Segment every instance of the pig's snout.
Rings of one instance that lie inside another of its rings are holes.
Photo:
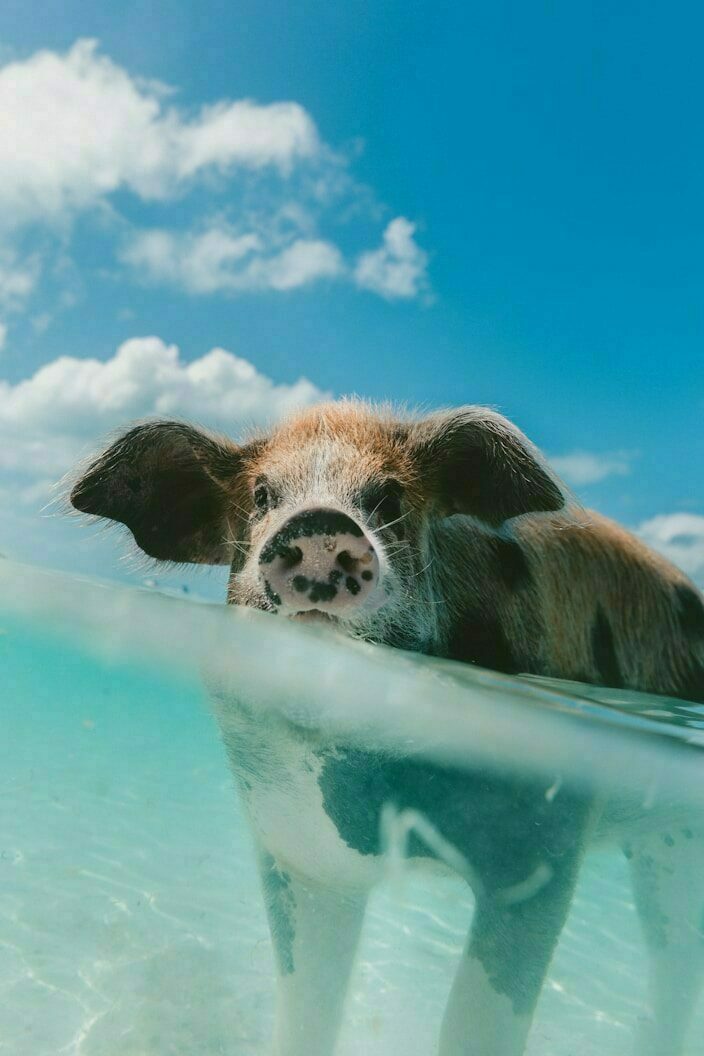
[[[358,607],[371,595],[379,580],[379,560],[373,545],[361,527],[351,518],[338,510],[321,508],[307,510],[297,514],[287,521],[263,547],[259,559],[260,574],[267,598],[276,608],[291,614],[315,609],[333,615]]]

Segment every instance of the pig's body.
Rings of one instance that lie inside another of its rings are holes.
[[[450,612],[440,625],[440,639],[433,653],[511,673],[530,673],[667,695],[704,703],[704,607],[699,593],[683,574],[617,525],[592,512],[576,510],[572,516],[526,517],[517,522],[509,538],[502,538],[468,526],[464,518],[450,518],[435,534],[436,596],[448,598]],[[443,571],[457,563],[449,555],[461,555],[463,571],[460,583]]]
[[[529,672],[704,701],[704,606],[686,578],[620,528],[593,514],[565,511],[562,491],[527,440],[503,419],[475,407],[414,422],[352,402],[313,410],[241,448],[171,422],[138,427],[116,442],[82,477],[71,496],[77,508],[126,523],[145,552],[162,559],[233,563],[228,600],[285,615],[332,619],[350,635],[512,673]],[[229,703],[221,712],[223,733],[260,849],[263,888],[279,967],[276,1056],[331,1056],[367,892],[378,876],[382,819],[386,804],[417,822],[409,853],[421,859],[468,863],[478,906],[441,1030],[441,1056],[520,1056],[552,953],[567,913],[583,853],[598,831],[626,845],[651,957],[652,1018],[636,1041],[637,1056],[679,1056],[704,962],[704,827],[621,810],[568,791],[548,797],[543,782],[440,767],[418,758],[333,745],[276,719],[263,720]]]

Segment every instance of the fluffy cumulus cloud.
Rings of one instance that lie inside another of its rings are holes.
[[[343,158],[321,141],[313,117],[295,100],[261,104],[248,99],[217,100],[196,110],[179,105],[173,88],[135,76],[100,51],[95,40],[80,40],[65,52],[44,50],[0,68],[0,309],[22,309],[38,283],[42,265],[46,275],[51,269],[51,237],[68,237],[77,213],[102,208],[124,232],[125,218],[118,219],[118,192],[131,194],[141,201],[167,204],[198,185],[212,193],[229,190],[230,219],[207,226],[193,217],[190,230],[134,230],[121,244],[121,261],[137,276],[198,294],[294,289],[324,278],[343,277],[388,299],[412,299],[427,290],[427,254],[416,244],[414,224],[400,216],[388,223],[381,247],[361,254],[355,264],[345,263],[341,250],[317,230],[329,211],[344,217],[361,194]],[[271,217],[287,209],[307,217],[302,229],[282,239],[273,236]],[[231,219],[240,198],[268,222],[259,226]],[[43,239],[41,256],[29,250],[18,256],[19,237]]]
[[[254,260],[246,270],[243,278],[247,284],[245,288],[287,290],[308,284],[322,278],[333,278],[343,273],[344,269],[341,253],[332,243],[319,240],[298,239],[275,255]]]
[[[228,174],[238,167],[253,170],[273,167],[285,174],[300,160],[313,158],[322,149],[315,125],[305,109],[293,101],[261,105],[248,100],[219,101],[192,114],[173,104],[171,91],[162,85],[135,78],[109,58],[98,53],[96,41],[80,40],[65,54],[42,50],[24,61],[10,62],[0,69],[0,203],[5,224],[45,218],[63,218],[75,210],[90,207],[109,194],[125,188],[144,199],[166,199],[209,170]]]
[[[251,230],[242,231],[223,221],[208,226],[205,230],[180,232],[158,229],[133,232],[124,244],[119,256],[138,280],[176,286],[192,294],[235,293],[260,290],[292,290],[322,279],[342,279],[372,291],[390,300],[415,298],[428,290],[427,255],[414,241],[415,226],[402,216],[390,221],[385,231],[381,248],[360,255],[354,267],[349,266],[337,246],[324,239],[299,236],[296,223],[289,223],[284,231],[276,225],[262,224]]]
[[[364,253],[359,257],[354,272],[355,281],[359,286],[373,291],[388,299],[412,299],[428,289],[427,275],[428,255],[415,241],[416,226],[404,217],[397,217],[389,223],[384,232],[382,245],[377,249]]]
[[[631,464],[634,457],[633,453],[624,451],[600,454],[583,451],[577,451],[563,455],[550,457],[550,462],[558,474],[569,484],[576,487],[598,483],[610,476],[627,476],[631,471]]]
[[[700,583],[704,582],[704,516],[690,513],[673,513],[656,516],[644,522],[635,530],[644,540]]]
[[[256,290],[288,290],[303,286],[324,278],[334,278],[344,271],[341,252],[332,244],[320,239],[296,238],[282,248],[272,247],[260,232],[236,233],[226,225],[212,227],[200,233],[177,233],[164,230],[143,231],[132,236],[122,251],[121,258],[141,280],[175,285],[193,294],[233,293]]]
[[[154,336],[128,340],[107,361],[61,357],[40,368],[33,376],[14,385],[0,381],[0,470],[21,477],[21,488],[29,495],[27,477],[40,481],[59,477],[103,434],[134,419],[152,415],[184,417],[236,434],[243,427],[276,419],[298,407],[318,401],[325,395],[305,378],[291,384],[277,384],[255,368],[249,361],[218,347],[188,363],[181,358],[178,348]]]

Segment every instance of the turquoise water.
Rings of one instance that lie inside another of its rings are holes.
[[[440,663],[421,661],[250,614],[65,578],[0,563],[0,646],[5,674],[0,770],[0,1051],[15,1056],[181,1056],[252,1056],[267,1053],[273,1016],[274,968],[249,835],[204,683],[215,677],[262,708],[359,743],[424,743],[430,756],[472,766],[491,760],[521,772],[545,774],[546,788],[556,788],[565,772],[647,811],[663,804],[685,818],[703,811],[704,711],[681,704],[673,722],[662,703],[637,694],[609,694],[534,680],[519,681]],[[468,888],[454,875],[409,868],[389,854],[388,866],[372,897],[348,999],[339,1056],[427,1056],[434,1052],[443,1007],[473,908]],[[633,1030],[647,1014],[644,949],[622,854],[600,847],[590,853],[542,996],[527,1051],[532,1056],[631,1056]],[[704,1005],[700,999],[685,1056],[704,1053]]]

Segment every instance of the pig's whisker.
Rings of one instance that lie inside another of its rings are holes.
[[[380,532],[393,526],[403,520],[410,515],[411,511],[409,509],[406,513],[401,515],[395,519],[381,526],[377,530]]]
[[[435,558],[431,558],[424,567],[414,574],[412,578],[416,578],[419,577],[430,568],[433,563],[434,559]]]

